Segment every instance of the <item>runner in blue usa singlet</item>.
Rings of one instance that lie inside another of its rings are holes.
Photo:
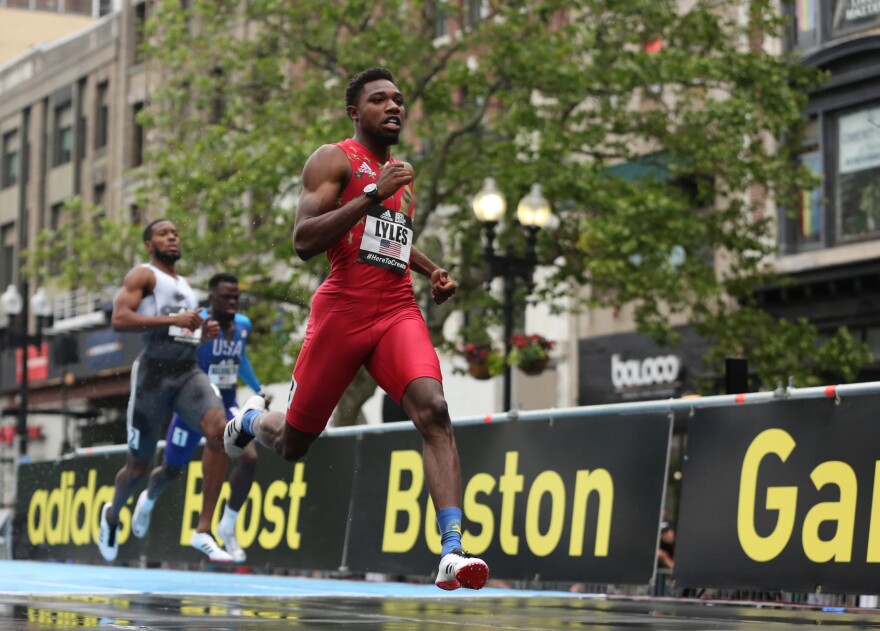
[[[207,374],[212,385],[218,389],[224,404],[228,420],[232,419],[237,412],[236,389],[239,376],[255,393],[262,394],[262,387],[246,354],[246,344],[251,332],[251,320],[246,316],[236,313],[234,317],[232,334],[228,340],[222,327],[218,338],[202,344],[198,351],[198,365]],[[192,460],[193,454],[202,436],[200,432],[185,424],[176,413],[168,427],[164,456],[169,464],[182,467]],[[200,313],[206,320],[210,317],[207,309],[203,309]]]

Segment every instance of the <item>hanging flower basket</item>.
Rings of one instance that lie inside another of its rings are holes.
[[[546,368],[549,361],[549,352],[553,347],[554,343],[539,335],[514,334],[510,339],[511,350],[507,358],[508,365],[517,366],[524,373],[530,375],[540,375]]]
[[[543,359],[536,360],[529,362],[520,364],[519,369],[525,374],[534,376],[542,374],[547,367],[550,358],[545,358]]]
[[[489,369],[489,365],[484,362],[473,361],[468,363],[468,373],[474,378],[480,380],[489,380],[492,376]]]
[[[477,380],[487,380],[501,372],[502,364],[502,357],[492,347],[491,343],[467,343],[463,353],[468,363],[468,373]]]

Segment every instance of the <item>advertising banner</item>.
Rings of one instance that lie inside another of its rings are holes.
[[[354,466],[356,442],[355,437],[337,437],[318,440],[305,461],[293,465],[264,450],[258,460],[256,478],[238,519],[237,538],[247,552],[249,564],[296,568],[337,570],[342,558]],[[108,456],[79,458],[52,463],[27,464],[20,467],[17,515],[27,515],[27,520],[17,519],[15,537],[19,557],[104,563],[96,547],[101,506],[112,499],[115,475],[126,459],[125,453]],[[198,562],[207,558],[188,544],[202,508],[202,481],[201,450],[156,504],[146,538],[138,539],[131,535],[131,517],[137,492],[120,514],[118,561]],[[214,513],[215,530],[230,489],[227,481],[221,493],[221,506]]]
[[[675,579],[682,586],[724,587],[835,593],[875,593],[880,586],[880,523],[880,425],[877,421],[876,400],[870,397],[854,397],[836,404],[833,399],[790,401],[698,411],[689,426],[677,535]]]
[[[457,426],[455,432],[461,456],[464,497],[464,548],[488,560],[494,577],[505,578],[646,584],[653,574],[671,423],[663,414]],[[401,424],[400,429],[321,437],[303,462],[291,465],[261,448],[255,483],[239,518],[237,535],[248,556],[248,564],[277,568],[366,571],[426,576],[435,571],[439,559],[440,539],[423,472],[421,435],[410,425]],[[125,460],[124,454],[21,466],[18,515],[16,534],[18,557],[103,563],[95,544],[101,505],[112,498],[114,475]],[[205,556],[188,545],[201,509],[201,462],[198,456],[157,502],[148,534],[142,541],[131,536],[130,522],[136,494],[121,513],[119,560],[178,563],[203,561]],[[214,520],[215,528],[229,490],[226,484]]]
[[[492,575],[500,578],[646,584],[653,574],[671,423],[662,415],[638,415],[622,417],[587,417],[553,421],[533,421],[456,427],[455,433],[462,465],[463,509],[463,548],[489,562]],[[440,538],[422,470],[421,439],[415,430],[364,434],[353,500],[352,531],[359,534],[350,540],[347,564],[354,571],[377,571],[404,574],[424,574],[436,568],[440,547]]]
[[[19,465],[16,517],[14,524],[14,557],[21,558],[61,561],[103,562],[96,547],[101,507],[113,499],[115,474],[125,462],[125,454],[113,455]],[[146,549],[146,541],[131,537],[131,511],[134,505],[131,501],[120,515],[120,527],[117,532],[121,544],[118,557],[119,562],[136,562]]]

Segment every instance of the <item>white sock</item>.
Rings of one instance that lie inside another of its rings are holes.
[[[149,492],[147,492],[144,503],[143,508],[149,513],[153,508],[157,498],[150,498]]]
[[[235,525],[239,512],[231,509],[228,505],[225,508],[218,527],[227,530],[235,531]]]

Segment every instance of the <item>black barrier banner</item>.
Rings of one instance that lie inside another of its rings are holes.
[[[465,549],[488,560],[494,577],[644,584],[652,578],[671,424],[664,415],[629,416],[458,426],[455,431],[462,462]],[[411,425],[398,429],[341,436],[328,435],[315,442],[305,462],[290,464],[261,448],[255,483],[238,520],[237,535],[250,564],[284,568],[334,570],[343,567],[355,572],[427,575],[436,570],[441,546],[434,509],[429,501],[423,472],[421,436]],[[30,549],[16,557],[103,562],[96,548],[100,507],[112,498],[114,476],[126,458],[120,455],[21,466],[17,512],[28,520],[17,520],[15,539]],[[188,545],[201,511],[201,463],[198,455],[157,503],[146,538],[132,538],[130,524],[135,497],[121,512],[119,561],[198,562],[206,557]],[[229,488],[226,483],[214,519],[215,532]]]
[[[305,461],[290,465],[275,454],[261,449],[255,482],[239,516],[236,533],[240,544],[247,550],[248,564],[336,571],[340,565],[346,529],[356,447],[356,437],[335,437],[318,440]],[[52,463],[29,464],[20,466],[17,516],[27,515],[27,519],[15,518],[16,558],[36,558],[104,563],[96,547],[101,506],[112,499],[115,474],[125,462],[125,453],[108,456],[80,458]],[[201,450],[156,504],[147,536],[143,540],[132,537],[130,523],[137,492],[120,513],[118,561],[199,562],[207,558],[188,544],[202,508]],[[226,482],[221,493],[221,502],[212,519],[215,530],[231,488]]]
[[[663,416],[641,416],[586,418],[455,427],[455,433],[461,459],[464,515],[463,548],[487,561],[493,576],[505,578],[646,584],[653,574],[671,423]],[[353,570],[422,575],[435,570],[441,549],[434,508],[429,499],[423,473],[420,436],[414,430],[363,434],[360,464],[353,497],[352,533],[346,564]]]
[[[858,397],[841,401],[838,406],[831,399],[794,401],[698,411],[689,427],[677,536],[675,577],[679,585],[753,588],[771,590],[821,591],[835,593],[876,593],[880,587],[880,434],[876,398]]]

